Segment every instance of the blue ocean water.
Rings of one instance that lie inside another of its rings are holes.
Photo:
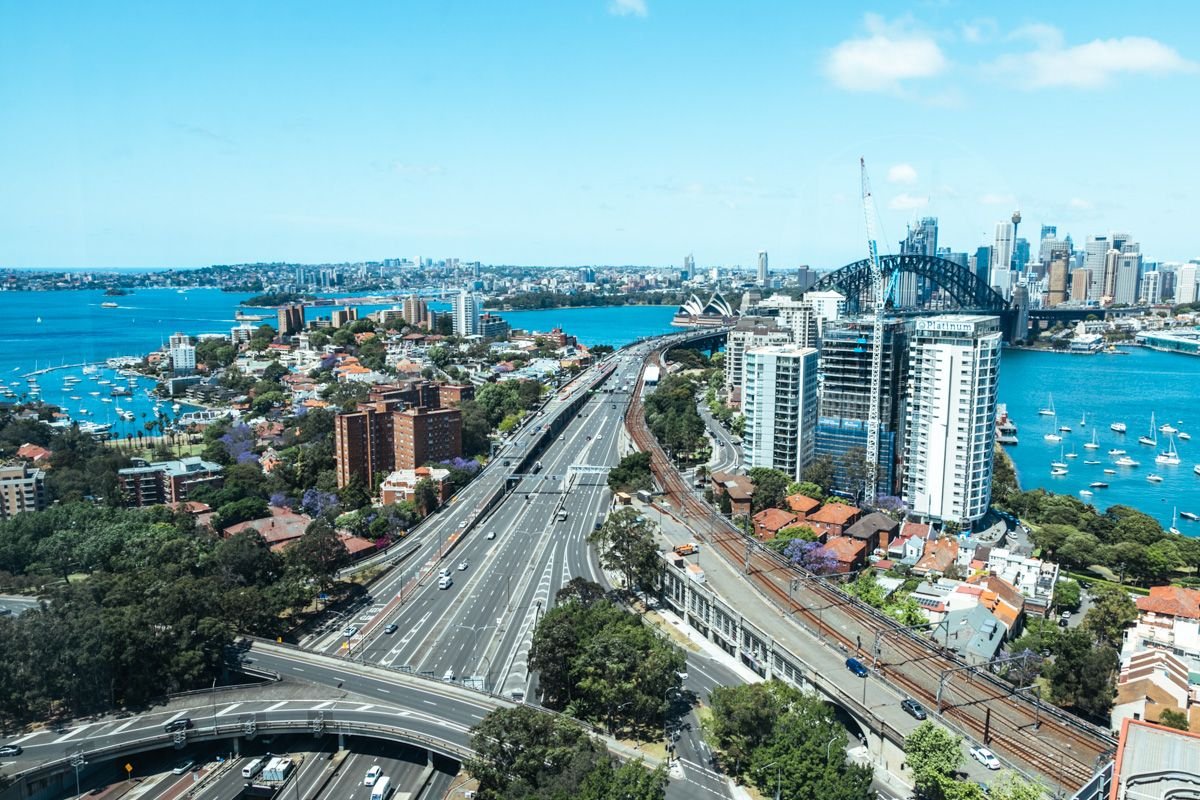
[[[527,311],[497,312],[512,328],[545,332],[559,326],[567,333],[575,336],[581,344],[589,346],[600,344],[619,346],[643,337],[672,332],[670,322],[676,310],[676,306],[625,306],[621,307],[565,308]]]
[[[1200,375],[1200,358],[1130,347],[1122,349],[1123,355],[1080,355],[1008,350],[1001,357],[999,399],[1019,427],[1019,445],[1006,448],[1013,460],[1023,489],[1041,487],[1053,492],[1076,495],[1085,490],[1094,494],[1080,498],[1102,510],[1114,504],[1129,505],[1155,517],[1169,527],[1175,510],[1200,513],[1200,475],[1193,474],[1193,465],[1200,463],[1200,411],[1196,382]],[[1175,466],[1154,463],[1156,453],[1167,448],[1167,436],[1156,431],[1159,447],[1140,445],[1137,437],[1150,434],[1150,413],[1154,412],[1157,426],[1167,423],[1195,438],[1175,442],[1182,463]],[[1052,394],[1059,426],[1071,426],[1071,432],[1061,432],[1062,442],[1048,442],[1042,437],[1056,427],[1053,417],[1038,415],[1039,409],[1047,407]],[[1123,449],[1141,465],[1137,467],[1116,467],[1110,449]],[[1180,519],[1176,525],[1184,534],[1200,535],[1200,524]],[[1061,459],[1069,468],[1065,476],[1052,477],[1050,463]],[[1109,429],[1114,422],[1124,422],[1129,430],[1122,436]],[[1092,440],[1094,431],[1099,448],[1090,451],[1082,446]],[[1108,483],[1110,488],[1088,488],[1095,481]],[[1161,475],[1162,482],[1147,481],[1149,474]],[[1084,460],[1099,460],[1101,464],[1085,465]],[[1105,474],[1104,469],[1115,469],[1117,474]]]

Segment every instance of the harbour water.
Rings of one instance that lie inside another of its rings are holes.
[[[999,398],[1019,427],[1019,445],[1008,448],[1023,487],[1076,495],[1087,489],[1094,495],[1081,498],[1103,510],[1114,503],[1136,507],[1170,526],[1174,509],[1200,514],[1200,477],[1192,472],[1200,460],[1200,405],[1197,401],[1200,359],[1130,347],[1124,355],[1077,356],[1006,349],[1001,361]],[[0,292],[0,381],[19,391],[27,388],[20,376],[38,367],[102,360],[117,355],[140,355],[160,347],[173,332],[228,334],[243,296],[212,289],[150,289],[114,299],[99,292]],[[618,346],[641,337],[669,332],[672,306],[628,306],[500,312],[512,327],[546,331],[558,325],[585,345],[606,344]],[[112,388],[95,385],[97,377],[64,389],[62,380],[69,374],[82,377],[78,369],[51,373],[38,379],[45,400],[63,404],[75,418],[113,422],[116,433],[135,433],[154,415],[148,380],[132,398],[113,398],[111,405],[89,392]],[[1156,432],[1160,447],[1139,446],[1137,437],[1149,433],[1152,411],[1160,425],[1166,422],[1196,438],[1175,442],[1182,462],[1177,467],[1154,463],[1154,455],[1168,445],[1165,435]],[[1116,467],[1108,451],[1126,449],[1139,467]],[[1060,443],[1042,439],[1053,427],[1070,426]],[[1180,519],[1176,524],[1184,534],[1200,535],[1200,524]],[[1038,414],[1052,395],[1059,421]],[[1060,459],[1068,465],[1066,475],[1052,478],[1050,463]],[[114,418],[116,404],[135,413],[134,422]],[[1112,422],[1125,422],[1129,430],[1123,437],[1108,429]],[[1096,430],[1099,449],[1083,449]],[[244,309],[260,315],[273,322],[271,310]],[[1096,480],[1110,484],[1107,489],[1088,488]],[[1164,478],[1157,484],[1145,479],[1151,472]],[[360,306],[360,314],[386,306]],[[102,308],[102,302],[117,302],[118,308]],[[327,316],[330,310],[323,308],[315,313]],[[79,416],[80,407],[92,414]]]
[[[1057,493],[1071,494],[1103,510],[1116,503],[1130,506],[1152,515],[1168,528],[1176,509],[1200,514],[1200,477],[1192,469],[1200,460],[1200,406],[1197,382],[1200,377],[1200,360],[1193,357],[1130,347],[1121,355],[1071,355],[1006,349],[1001,359],[999,399],[1019,428],[1019,445],[1005,448],[1014,461],[1022,489],[1044,488]],[[1150,414],[1155,414],[1156,427],[1167,423],[1194,438],[1175,441],[1181,464],[1174,466],[1155,463],[1155,455],[1168,447],[1168,436],[1156,430],[1151,435]],[[1140,466],[1116,467],[1109,450],[1125,450]],[[1200,524],[1181,519],[1175,524],[1184,535],[1200,535]],[[1064,425],[1072,430],[1060,433],[1062,442],[1046,441],[1043,436]],[[1051,462],[1060,462],[1068,465],[1066,475],[1051,476]],[[1158,439],[1157,447],[1138,444],[1138,436],[1152,435]],[[1049,405],[1052,394],[1057,418],[1037,413]],[[1124,422],[1128,432],[1122,435],[1110,430],[1111,423]],[[1091,442],[1095,432],[1098,449],[1085,449],[1083,444]],[[1109,488],[1089,488],[1092,482],[1108,482]],[[1162,477],[1161,483],[1146,480],[1151,473]],[[1093,492],[1091,497],[1080,495],[1081,490]],[[1084,464],[1093,459],[1100,464]]]

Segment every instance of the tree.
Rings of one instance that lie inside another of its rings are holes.
[[[610,470],[608,476],[608,486],[615,492],[635,492],[639,490],[650,490],[653,485],[650,454],[645,452],[634,452],[622,458],[618,465]]]
[[[734,775],[741,774],[742,765],[748,765],[755,750],[773,736],[777,719],[786,703],[798,698],[799,691],[778,681],[771,681],[744,685],[715,687],[710,693],[709,701],[712,713],[707,731],[722,754],[725,770]]]
[[[607,569],[622,572],[626,588],[631,591],[639,589],[648,590],[655,588],[665,568],[656,543],[657,525],[630,507],[624,507],[609,515],[602,526],[589,535],[589,542],[598,547],[601,564]]]
[[[472,730],[471,743],[475,756],[468,760],[465,767],[479,782],[479,793],[482,798],[498,798],[534,796],[545,783],[553,784],[561,773],[587,774],[608,757],[579,725],[563,717],[556,717],[523,705],[492,711]]]
[[[1136,605],[1126,592],[1114,586],[1105,586],[1098,591],[1092,604],[1085,615],[1083,622],[1084,629],[1091,633],[1099,642],[1118,647],[1123,638],[1123,631],[1137,619],[1138,613]]]
[[[960,738],[939,725],[927,720],[918,725],[906,738],[904,748],[907,762],[912,772],[917,789],[934,798],[944,797],[944,785],[952,781],[964,758]]]
[[[756,467],[749,470],[748,476],[756,487],[752,499],[752,509],[756,512],[769,508],[777,508],[785,505],[786,493],[790,480],[788,475],[782,471],[763,467]]]
[[[1060,579],[1053,589],[1053,607],[1063,610],[1077,611],[1081,604],[1081,588],[1077,581],[1070,579]]]
[[[788,486],[788,492],[789,495],[798,493],[819,501],[824,500],[826,492],[821,486],[814,482],[805,480]]]
[[[811,463],[803,471],[803,480],[815,484],[821,488],[823,494],[827,494],[833,488],[835,477],[835,465],[832,456],[824,454],[815,457]]]
[[[1113,681],[1120,662],[1116,650],[1110,646],[1097,644],[1086,629],[1068,629],[1055,640],[1053,648],[1053,659],[1042,671],[1050,685],[1052,698],[1056,704],[1075,710],[1079,713],[1097,720],[1107,717],[1113,698]]]
[[[414,505],[422,516],[427,516],[435,510],[440,505],[437,490],[431,479],[423,478],[415,484],[413,491],[413,501]]]
[[[1188,732],[1189,728],[1188,716],[1183,712],[1175,709],[1164,709],[1159,716],[1159,722],[1162,726]]]
[[[847,450],[839,460],[840,472],[845,475],[846,481],[845,489],[857,496],[865,491],[870,500],[874,500],[875,487],[867,487],[866,483],[870,469],[865,449],[860,447],[852,447]]]
[[[990,784],[987,796],[989,800],[1041,800],[1045,795],[1045,790],[1041,785],[1030,781],[1011,771],[1006,770],[1001,772],[996,781]]]
[[[285,552],[290,564],[323,587],[329,586],[338,571],[350,562],[349,554],[331,524],[324,519],[320,518],[311,522],[306,532]]]

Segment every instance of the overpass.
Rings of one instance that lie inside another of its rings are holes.
[[[254,640],[243,654],[243,666],[250,672],[276,677],[272,682],[211,691],[201,690],[176,696],[167,708],[91,723],[60,733],[48,730],[19,738],[24,752],[10,761],[6,770],[12,783],[0,792],[0,800],[24,800],[52,796],[73,785],[73,765],[82,761],[97,763],[142,752],[228,739],[233,752],[238,752],[242,741],[266,735],[292,733],[338,736],[340,748],[346,736],[363,736],[412,745],[460,762],[471,756],[470,731],[489,711],[518,705],[503,697],[393,669],[357,664],[275,643]],[[592,728],[589,732],[622,760],[642,759],[653,769],[659,761]],[[304,685],[281,700],[271,691],[285,682]],[[188,718],[194,727],[169,733],[163,729],[166,722]]]
[[[1053,707],[1014,694],[1012,686],[984,672],[958,678],[942,691],[946,677],[966,665],[956,656],[927,638],[900,627],[893,619],[790,563],[738,529],[694,495],[647,428],[637,392],[625,421],[637,449],[651,453],[652,469],[674,512],[707,548],[737,570],[754,593],[739,598],[736,608],[707,596],[704,590],[669,573],[664,588],[673,605],[683,611],[692,627],[763,674],[819,690],[876,733],[881,753],[894,738],[878,716],[847,702],[837,680],[844,671],[826,672],[804,668],[804,662],[764,632],[782,614],[844,654],[851,652],[878,663],[890,686],[936,710],[943,722],[972,740],[984,742],[1014,763],[1027,766],[1052,782],[1078,787],[1087,781],[1115,749],[1115,739],[1106,731]],[[650,357],[651,362],[661,359],[661,346]]]

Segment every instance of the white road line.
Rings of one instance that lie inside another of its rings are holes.
[[[312,710],[320,710],[328,707],[333,705],[333,701],[325,701],[312,706]]]
[[[264,711],[267,712],[273,711],[281,708],[286,705],[288,701],[284,700],[276,703],[266,708]]]
[[[110,735],[114,735],[119,733],[123,731],[133,725],[134,723],[139,721],[136,717],[127,721],[109,733]]]
[[[58,744],[66,741],[88,729],[94,727],[94,724],[88,724],[72,730],[54,741],[53,744]],[[181,715],[184,712],[180,712]]]
[[[357,710],[360,712],[364,712],[372,708],[374,708],[374,704],[362,704]]]
[[[294,671],[300,672],[304,672],[304,670],[303,669],[298,667],[293,666],[290,668]]]
[[[241,703],[232,703],[217,713],[216,716],[220,716],[225,715],[229,713],[243,704]]]
[[[35,737],[40,735],[46,731],[36,731],[26,735],[22,737],[11,741],[10,744],[20,744],[25,742]]]
[[[390,690],[383,688],[379,687],[381,688],[377,688],[378,691],[389,694],[391,693]]]

